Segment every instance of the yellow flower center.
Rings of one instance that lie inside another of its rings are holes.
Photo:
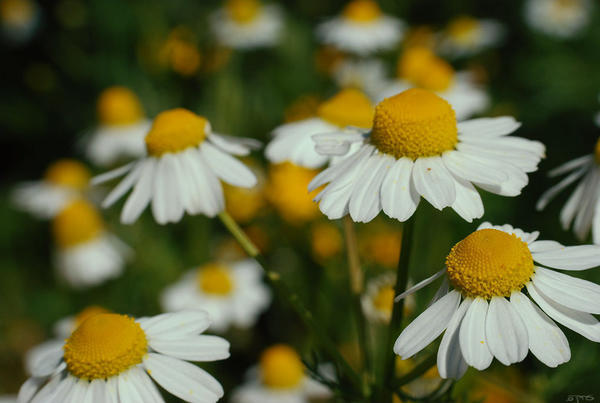
[[[321,118],[339,127],[354,126],[365,128],[370,128],[373,122],[374,108],[369,98],[363,93],[356,89],[344,89],[331,98],[321,104],[317,110],[317,115]]]
[[[65,208],[54,218],[52,227],[55,241],[59,247],[64,248],[73,246],[95,239],[103,230],[104,225],[101,216],[95,207],[87,201],[82,200],[78,200],[73,202]]]
[[[215,263],[210,263],[201,267],[198,271],[197,278],[198,286],[204,293],[222,296],[230,294],[233,288],[234,283],[229,268],[223,265]]]
[[[423,89],[414,88],[385,99],[376,106],[373,128],[370,141],[380,152],[392,155],[398,158],[407,157],[413,159],[438,155],[454,148],[458,140],[457,135],[457,124],[454,111],[448,102],[431,92]]]
[[[100,95],[97,102],[97,112],[98,118],[101,124],[109,126],[115,126],[128,125],[140,121],[144,115],[143,109],[137,96],[132,91],[125,87],[115,86],[104,90]]]
[[[34,7],[30,0],[2,0],[0,3],[0,16],[2,20],[8,22],[17,24],[21,24],[26,23],[30,21],[34,13]]]
[[[594,153],[596,163],[600,165],[600,138],[599,138],[596,143]]]
[[[190,147],[194,147],[202,143],[210,129],[210,125],[207,119],[183,108],[178,108],[161,112],[154,120],[151,128],[145,138],[146,146],[149,155],[157,157],[169,152],[174,153],[179,152]]]
[[[449,280],[456,289],[460,290],[463,295],[470,297],[480,297],[489,299],[495,296],[510,296],[512,292],[520,290],[530,279],[534,271],[534,265],[531,253],[526,243],[515,235],[494,229],[482,229],[473,233],[455,245],[446,259],[446,264]]]
[[[84,309],[75,316],[74,321],[74,326],[73,330],[77,329],[83,322],[89,318],[94,316],[100,314],[110,313],[110,311],[102,307],[93,305]]]
[[[289,389],[297,387],[301,382],[304,376],[304,367],[298,354],[291,348],[285,345],[275,345],[264,351],[260,359],[260,371],[263,384],[271,388],[278,389]]]
[[[371,22],[380,18],[382,14],[381,10],[376,2],[372,0],[356,0],[349,2],[345,7],[343,11],[343,16],[347,19],[354,22],[359,23],[367,23]]]
[[[385,285],[380,288],[373,298],[373,304],[377,310],[386,314],[391,314],[393,306],[395,294],[392,285]]]
[[[448,89],[452,82],[454,77],[454,70],[448,63],[434,54],[430,49],[423,47],[416,46],[407,49],[403,54],[398,63],[398,76],[407,80],[414,84],[415,86],[433,91],[440,92]]]
[[[249,23],[253,21],[259,13],[261,8],[261,3],[257,0],[228,0],[225,5],[225,9],[229,17],[236,22],[242,24]]]
[[[463,43],[471,43],[477,39],[477,32],[479,29],[479,24],[478,20],[472,17],[466,16],[462,16],[457,18],[450,22],[447,29],[448,35],[456,41]]]
[[[56,162],[49,166],[44,175],[45,180],[53,184],[73,188],[78,190],[82,190],[88,186],[91,175],[89,171],[85,166],[85,165],[77,161],[68,159],[64,159]]]
[[[133,366],[140,363],[147,352],[147,340],[144,332],[134,319],[125,315],[107,313],[93,316],[84,321],[68,338],[64,347],[64,358],[69,372],[76,377],[89,380],[98,379],[105,379],[119,374]]]

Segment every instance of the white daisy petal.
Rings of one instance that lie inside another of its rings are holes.
[[[145,403],[144,399],[140,392],[136,386],[132,373],[133,373],[134,369],[132,369],[125,372],[121,373],[117,376],[117,385],[119,398],[121,401],[125,401],[129,403]]]
[[[377,216],[381,209],[381,203],[380,192],[382,183],[394,161],[393,157],[379,154],[373,154],[366,163],[363,169],[363,173],[355,182],[349,205],[349,212],[355,222],[368,222]]]
[[[598,191],[600,184],[600,170],[594,168],[586,178],[585,188],[581,197],[581,203],[578,208],[574,223],[574,232],[578,239],[583,240],[588,234],[592,224],[592,220],[593,216],[599,196]]]
[[[102,203],[102,208],[108,208],[113,204],[127,192],[137,181],[142,171],[141,170],[144,164],[138,163],[131,167],[132,168],[127,175],[106,197]]]
[[[181,204],[180,197],[177,192],[177,186],[173,179],[174,172],[172,172],[169,158],[168,153],[157,160],[156,175],[154,182],[153,196],[151,205],[154,218],[160,224],[165,224],[170,222],[174,222],[183,215],[183,208]]]
[[[509,179],[508,175],[502,171],[502,164],[491,159],[473,155],[458,151],[447,151],[442,156],[445,166],[456,176],[474,182],[492,184],[499,184]]]
[[[465,221],[470,222],[474,219],[483,217],[484,212],[484,207],[480,195],[471,183],[459,178],[455,178],[456,199],[451,206]]]
[[[493,297],[490,302],[486,318],[485,329],[485,334],[490,352],[501,362],[505,365],[509,365],[523,360],[527,355],[529,343],[527,330],[524,323],[512,304],[503,297]]]
[[[458,379],[462,377],[468,368],[468,365],[462,355],[459,338],[459,332],[463,318],[467,310],[472,303],[472,299],[468,298],[462,302],[457,310],[453,315],[444,334],[437,353],[437,366],[440,376],[445,379]]]
[[[388,172],[382,184],[381,191],[381,201],[383,210],[389,217],[398,219],[399,221],[403,222],[409,219],[417,208],[420,200],[420,196],[416,190],[412,178],[413,161],[407,158],[401,158],[395,162]]]
[[[201,144],[200,149],[208,164],[215,174],[224,181],[232,185],[247,188],[255,186],[257,182],[257,178],[251,170],[238,160],[220,150],[209,143],[205,143]]]
[[[106,381],[98,379],[93,379],[90,383],[86,393],[85,397],[81,403],[90,403],[107,402],[107,398],[105,397],[106,391]]]
[[[46,380],[45,378],[38,378],[32,377],[27,379],[20,388],[17,397],[17,402],[29,402],[39,389],[42,394],[40,388]],[[59,382],[59,378],[55,376],[50,382],[56,387],[57,383]]]
[[[580,245],[576,246],[564,246],[546,251],[532,252],[532,256],[535,262],[548,267],[564,270],[569,270],[578,271],[600,266],[600,245]]]
[[[434,340],[444,331],[458,307],[460,300],[460,294],[456,291],[452,291],[428,308],[406,327],[396,340],[393,351],[403,359],[410,358],[424,348]]]
[[[493,359],[493,355],[489,350],[485,334],[485,325],[488,308],[488,302],[480,297],[474,299],[472,303],[469,307],[461,324],[459,335],[461,351],[465,360],[469,365],[474,367],[479,370],[483,370],[490,366]]]
[[[548,174],[549,177],[555,177],[574,170],[578,168],[593,163],[593,155],[585,155],[565,163],[549,171]]]
[[[538,267],[532,279],[533,283],[540,292],[550,299],[559,304],[572,309],[593,314],[600,314],[600,285],[584,280],[550,270]]]
[[[70,402],[67,400],[78,381],[76,377],[69,375],[60,382],[59,384],[52,389],[51,393],[47,394],[43,393],[45,388],[40,391],[34,398],[30,403],[75,403],[75,401]]]
[[[555,367],[570,360],[571,355],[568,341],[565,335],[555,323],[539,308],[520,292],[513,292],[510,299],[510,303],[514,306],[516,310],[521,317],[527,329],[528,335],[529,349],[541,362],[550,367]]]
[[[151,318],[146,318],[137,320],[149,338],[161,339],[180,338],[204,332],[210,326],[210,319],[208,313],[204,311],[193,311],[189,310],[172,313],[167,313],[155,316]]]
[[[528,247],[531,253],[544,252],[564,248],[564,246],[558,242],[549,240],[537,240],[529,244]]]
[[[152,197],[153,185],[156,169],[156,159],[150,157],[149,159],[141,163],[142,166],[140,176],[132,192],[127,199],[121,213],[121,222],[125,224],[130,224],[136,221],[147,206],[149,204]]]
[[[455,180],[448,171],[440,157],[428,157],[426,158],[418,158],[414,163],[412,175],[417,192],[423,196],[426,200],[439,210],[441,210],[445,207],[452,205],[456,199]]]
[[[311,192],[323,185],[334,180],[341,181],[344,176],[350,172],[354,172],[358,164],[366,158],[373,152],[373,148],[368,146],[363,146],[358,152],[349,156],[338,163],[327,168],[314,177],[308,186],[308,191]]]
[[[343,130],[341,131],[319,133],[321,134],[315,134],[311,136],[314,144],[314,148],[316,152],[322,155],[333,155],[338,156],[347,154],[351,147],[352,143],[360,142],[364,140],[364,135],[360,132],[352,130]]]
[[[222,150],[232,155],[245,156],[249,154],[251,150],[261,148],[261,142],[255,139],[238,137],[220,134],[218,134],[211,132],[208,136],[209,140]]]
[[[175,339],[163,338],[149,339],[149,345],[156,351],[173,357],[190,361],[212,361],[225,359],[229,357],[229,342],[220,337],[204,335],[193,336],[189,335],[184,337]]]
[[[505,117],[487,118],[480,118],[459,122],[457,126],[458,127],[458,131],[461,135],[483,137],[495,137],[504,136],[517,130],[522,125],[512,117],[504,116]]]
[[[557,184],[546,191],[542,195],[538,201],[536,205],[536,210],[543,210],[552,199],[557,195],[564,189],[573,183],[581,177],[586,171],[588,167],[584,167],[572,173]]]
[[[160,394],[157,388],[150,378],[145,372],[144,370],[137,366],[131,369],[128,373],[129,378],[128,381],[132,383],[138,394],[141,398],[141,402],[146,403],[164,403],[164,400]]]
[[[95,186],[106,182],[118,177],[122,176],[126,173],[132,169],[137,162],[132,162],[123,166],[107,172],[96,176],[90,180],[90,185]]]
[[[416,284],[404,292],[395,297],[394,301],[396,302],[408,296],[430,284],[437,279],[442,276],[446,273],[446,269],[444,269],[427,278]]]

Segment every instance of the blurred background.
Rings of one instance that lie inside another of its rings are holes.
[[[210,261],[243,255],[218,221],[201,216],[187,217],[179,223],[160,227],[146,211],[134,225],[119,224],[120,206],[101,211],[107,228],[132,248],[135,254],[120,277],[92,287],[76,290],[59,277],[53,269],[55,250],[50,223],[18,210],[11,201],[12,190],[21,182],[41,179],[49,165],[63,157],[82,161],[94,175],[106,171],[86,158],[85,139],[98,125],[97,100],[104,89],[121,85],[135,92],[148,119],[168,108],[185,107],[208,118],[216,132],[268,141],[272,130],[283,123],[312,116],[318,103],[336,93],[335,65],[349,55],[320,45],[314,27],[343,10],[346,1],[326,0],[280,1],[284,25],[275,46],[239,50],[218,42],[210,27],[211,14],[224,5],[222,1],[94,0],[0,0],[1,42],[0,140],[2,181],[0,203],[0,394],[15,394],[26,378],[24,355],[32,347],[55,336],[52,328],[57,321],[92,305],[138,316],[160,314],[159,295],[186,271]],[[542,192],[557,181],[546,178],[549,170],[576,157],[593,153],[600,131],[593,120],[600,109],[600,5],[597,1],[555,0],[582,9],[585,17],[573,35],[553,35],[535,26],[525,17],[527,2],[402,0],[380,0],[382,12],[403,20],[406,25],[405,39],[388,51],[377,53],[387,76],[395,76],[397,61],[411,39],[425,45],[438,40],[450,22],[461,15],[494,20],[502,26],[502,39],[495,45],[468,56],[446,58],[456,70],[468,70],[489,95],[489,106],[479,114],[488,116],[511,115],[524,124],[516,135],[545,143],[548,155],[519,198],[505,198],[481,192],[486,210],[484,220],[497,224],[509,223],[565,244],[579,243],[571,232],[562,230],[557,216],[568,195],[562,194],[541,213],[534,208]],[[349,292],[341,222],[326,220],[311,203],[309,196],[291,187],[302,189],[314,173],[290,173],[279,181],[260,150],[247,159],[262,179],[258,190],[250,195],[226,192],[228,208],[287,282],[302,297],[351,362],[356,356],[355,329],[348,310]],[[599,370],[600,346],[563,328],[572,348],[572,360],[556,369],[547,368],[530,355],[523,363],[507,368],[496,362],[483,374],[471,369],[453,390],[454,400],[464,402],[564,402],[573,394],[600,400]],[[222,333],[232,343],[232,358],[205,366],[225,386],[227,400],[266,347],[283,342],[309,355],[312,341],[292,311],[276,297],[254,326],[244,329],[233,327]],[[467,223],[449,209],[440,213],[426,203],[420,203],[411,271],[412,282],[417,282],[440,269],[450,248],[482,222]],[[370,224],[356,224],[362,261],[367,280],[395,271],[402,225],[382,215]],[[430,289],[418,294],[411,318],[420,313],[436,290]],[[308,204],[281,201],[274,193],[305,196]],[[371,323],[374,344],[383,339],[385,324]],[[599,270],[582,275],[600,283]]]

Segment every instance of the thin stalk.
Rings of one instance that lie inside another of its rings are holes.
[[[311,331],[325,351],[352,383],[358,392],[362,395],[363,391],[362,382],[356,373],[339,352],[335,344],[324,331],[322,327],[317,324],[311,312],[307,310],[296,293],[289,289],[283,281],[278,273],[269,269],[265,258],[261,255],[259,250],[227,212],[223,211],[218,216],[222,223],[230,232],[249,256],[255,259],[263,269],[267,279],[280,296],[284,297],[306,326]]]

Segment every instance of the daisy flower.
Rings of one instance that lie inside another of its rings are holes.
[[[257,147],[257,142],[250,139],[238,139],[213,133],[208,120],[185,109],[179,108],[162,112],[155,118],[151,127],[145,138],[146,151],[148,155],[134,162],[94,178],[93,183],[98,184],[126,174],[126,176],[105,199],[102,206],[109,207],[133,187],[121,213],[121,222],[127,224],[135,222],[150,202],[155,220],[160,224],[179,221],[185,212],[192,215],[203,214],[212,217],[224,209],[223,191],[219,179],[238,187],[253,187],[256,183],[256,177],[247,167],[230,155],[247,155],[251,148]]]
[[[528,0],[525,5],[525,18],[530,27],[547,35],[565,39],[575,36],[580,32],[588,25],[591,15],[592,3],[588,0]]]
[[[290,347],[286,345],[275,345],[265,350],[262,354],[258,368],[253,368],[248,371],[247,382],[233,392],[232,402],[237,403],[307,403],[312,399],[330,397],[331,393],[326,387],[306,376],[304,366],[298,354]]]
[[[279,41],[282,33],[283,23],[283,16],[280,7],[274,4],[263,5],[260,0],[226,0],[224,6],[213,14],[211,18],[211,28],[219,43],[232,48],[247,49],[275,46]]]
[[[377,95],[386,84],[386,73],[384,65],[382,61],[377,59],[361,59],[357,60],[348,58],[337,64],[333,69],[332,73],[334,82],[341,88],[355,88],[362,91],[372,97]]]
[[[507,196],[517,196],[528,182],[527,172],[535,171],[544,153],[544,147],[541,143],[507,135],[518,129],[520,124],[510,117],[475,119],[457,123],[454,112],[449,103],[430,91],[415,88],[386,99],[377,105],[372,130],[368,133],[334,133],[314,136],[319,152],[330,155],[345,155],[354,143],[361,143],[359,150],[326,169],[310,182],[309,191],[329,183],[316,197],[321,211],[331,219],[340,218],[349,213],[353,220],[359,222],[370,222],[382,209],[389,217],[404,221],[411,217],[418,205],[421,195],[438,210],[450,206],[466,221],[481,217],[484,211],[482,202],[474,184],[492,193]]]
[[[316,151],[312,135],[320,133],[338,132],[349,126],[368,129],[372,126],[374,108],[369,98],[363,93],[355,89],[344,89],[319,105],[316,112],[316,116],[282,125],[274,129],[273,138],[265,150],[265,155],[269,161],[276,164],[288,161],[300,166],[308,168],[318,168],[331,161],[332,157],[320,154]]]
[[[187,361],[210,361],[221,360],[229,357],[229,343],[222,338],[200,334],[208,328],[210,321],[207,313],[200,311],[187,311],[147,318],[135,319],[126,315],[106,313],[93,316],[86,320],[33,371],[33,376],[24,383],[19,393],[19,402],[75,403],[86,402],[96,403],[113,402],[164,402],[162,397],[151,378],[168,392],[187,402],[217,402],[223,395],[222,385],[208,373]]]
[[[396,273],[388,272],[371,279],[367,284],[366,292],[361,298],[361,302],[364,314],[372,322],[386,324],[390,322],[394,300],[394,288],[396,281]],[[414,297],[409,296],[404,306],[404,314],[408,316],[415,310],[415,302]]]
[[[99,126],[90,133],[86,149],[87,157],[96,165],[105,167],[113,164],[123,158],[137,158],[143,156],[145,152],[144,138],[150,127],[150,122],[145,116],[139,99],[129,88],[116,86],[108,88],[102,92],[97,101],[97,111]]]
[[[56,216],[52,223],[53,237],[56,245],[55,260],[55,265],[60,275],[73,287],[86,287],[96,285],[118,276],[122,273],[125,263],[132,254],[131,249],[116,237],[110,233],[106,231],[104,223],[99,213],[92,204],[81,199],[71,203]]]
[[[162,294],[161,299],[162,308],[168,311],[176,311],[194,309],[202,309],[208,312],[212,320],[210,329],[216,332],[223,333],[233,326],[241,328],[248,328],[254,325],[261,313],[265,311],[270,303],[271,297],[270,291],[262,282],[262,270],[256,261],[252,259],[245,259],[228,263],[224,262],[211,262],[184,274],[181,280],[165,289]]]
[[[600,216],[599,212],[600,204],[599,194],[600,184],[600,140],[595,147],[595,153],[583,156],[570,161],[550,171],[548,176],[553,177],[568,174],[565,178],[542,194],[536,206],[537,210],[543,210],[551,200],[567,187],[579,180],[581,180],[562,209],[560,215],[560,220],[564,230],[568,230],[573,225],[574,232],[579,240],[584,240],[592,229],[594,244],[600,244]]]
[[[446,28],[441,34],[439,42],[439,51],[443,54],[452,57],[464,57],[473,55],[498,44],[501,40],[504,34],[504,28],[500,23],[494,20],[486,19],[479,19],[469,16],[461,16],[450,21]]]
[[[38,27],[41,19],[39,5],[33,0],[0,0],[0,27],[3,35],[6,40],[15,44],[21,44],[26,42],[31,39]]]
[[[449,63],[438,57],[429,49],[425,47],[412,47],[405,50],[398,62],[397,73],[398,78],[387,82],[376,97],[377,102],[413,87],[423,88],[434,92],[439,96],[449,102],[456,114],[458,120],[466,119],[486,109],[489,104],[489,98],[485,90],[476,85],[472,76],[467,72],[456,72]]]
[[[477,230],[455,245],[447,256],[444,269],[399,296],[405,297],[444,275],[453,289],[442,296],[438,293],[437,299],[400,334],[394,346],[394,352],[404,359],[412,357],[433,341],[445,330],[437,355],[437,367],[442,378],[461,378],[469,365],[481,371],[489,367],[494,357],[505,366],[524,360],[529,350],[546,366],[555,367],[570,360],[570,349],[567,339],[555,321],[593,341],[600,342],[600,324],[593,314],[600,314],[600,286],[588,281],[573,277],[551,269],[581,271],[600,265],[600,246],[588,245],[566,247],[554,241],[538,240],[539,232],[528,233],[508,225],[499,226],[483,223]],[[526,287],[527,295],[522,292]]]
[[[35,216],[42,219],[48,219],[53,217],[57,214],[68,204],[73,200],[81,198],[88,187],[90,182],[91,174],[85,165],[78,161],[69,159],[61,159],[52,164],[48,167],[42,180],[27,182],[18,185],[11,195],[14,206]]]
[[[382,50],[388,50],[394,47],[401,41],[404,30],[404,23],[399,19],[383,14],[376,1],[372,0],[351,0],[345,7],[340,16],[335,17],[319,25],[317,29],[317,35],[324,44],[331,45],[343,51],[363,56]]]

